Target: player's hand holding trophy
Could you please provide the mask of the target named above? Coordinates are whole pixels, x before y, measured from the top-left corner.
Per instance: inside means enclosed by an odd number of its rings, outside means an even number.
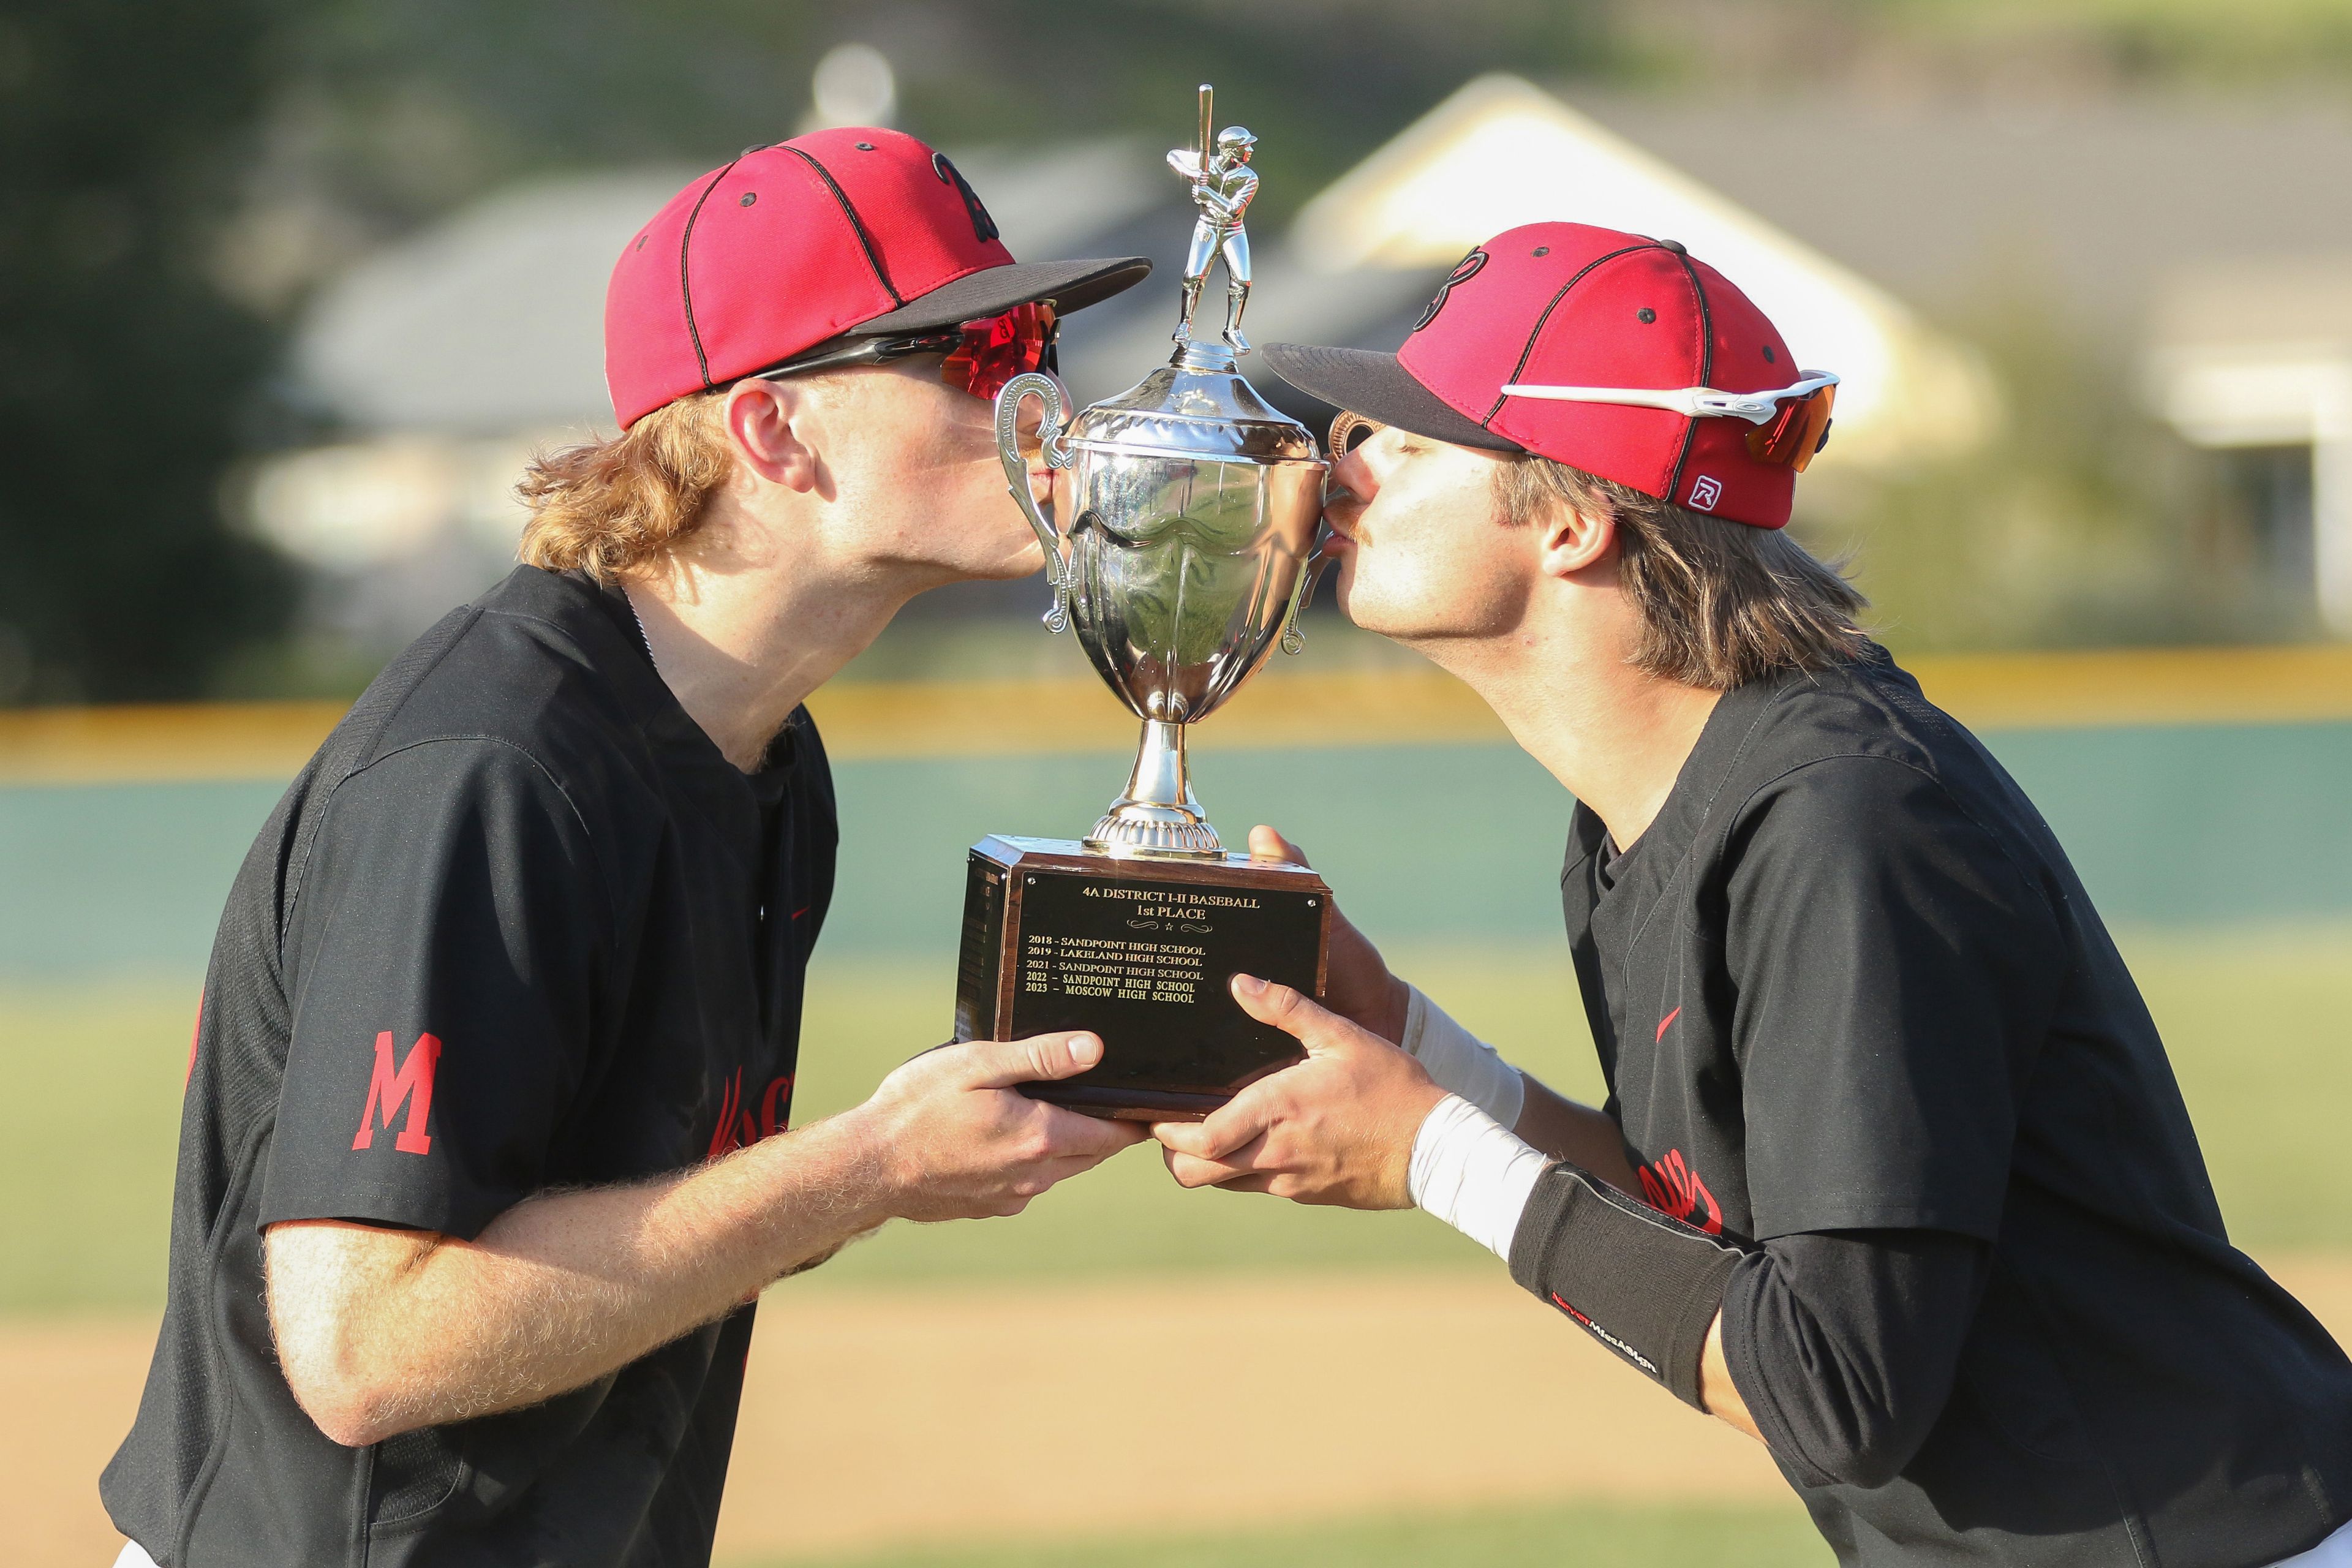
[[[1211,89],[1202,86],[1195,148],[1169,155],[1200,206],[1171,360],[1129,390],[1069,416],[1056,382],[1034,373],[1010,381],[996,402],[997,442],[1012,492],[1042,540],[1053,597],[1047,629],[1072,627],[1097,672],[1142,722],[1139,750],[1126,788],[1083,841],[991,835],[971,851],[957,989],[956,1038],[1014,1038],[1055,1029],[1092,1029],[1107,1044],[1096,1068],[1030,1091],[1098,1115],[1160,1120],[1202,1116],[1246,1083],[1299,1058],[1295,1039],[1250,1018],[1229,995],[1228,979],[1241,971],[1321,994],[1330,913],[1328,889],[1306,867],[1229,851],[1203,814],[1187,776],[1185,736],[1264,665],[1277,642],[1297,652],[1297,619],[1310,584],[1327,468],[1313,433],[1265,401],[1236,369],[1250,274],[1243,213],[1257,188],[1251,135],[1236,126],[1213,135]],[[1050,511],[1034,500],[1018,426],[1028,399],[1045,405],[1037,435],[1054,476]],[[1225,330],[1215,341],[1197,337],[1192,319],[1210,268],[1223,257],[1229,279]]]

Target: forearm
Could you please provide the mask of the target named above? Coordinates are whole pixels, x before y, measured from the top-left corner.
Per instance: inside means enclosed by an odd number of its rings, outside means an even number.
[[[1581,1167],[1624,1192],[1637,1192],[1637,1181],[1625,1153],[1622,1132],[1615,1121],[1601,1110],[1567,1099],[1507,1062],[1415,988],[1400,986],[1404,994],[1397,1008],[1397,1032],[1390,1037],[1418,1059],[1440,1086],[1471,1102],[1536,1150]]]
[[[1622,1132],[1617,1122],[1602,1111],[1559,1095],[1532,1077],[1522,1072],[1523,1105],[1512,1129],[1517,1136],[1531,1146],[1553,1157],[1579,1166],[1627,1194],[1639,1194],[1638,1180],[1626,1154]]]
[[[425,1237],[405,1258],[375,1252],[355,1262],[382,1273],[376,1280],[352,1280],[349,1268],[300,1270],[312,1279],[338,1274],[333,1300],[310,1302],[277,1288],[282,1248],[333,1243],[304,1238],[299,1226],[271,1232],[272,1310],[289,1379],[329,1436],[351,1444],[372,1443],[400,1432],[525,1406],[588,1383],[731,1310],[776,1279],[824,1256],[887,1218],[880,1164],[852,1118],[843,1116],[754,1144],[710,1165],[643,1183],[541,1195],[513,1206],[471,1242]],[[331,1327],[303,1320],[313,1310],[331,1312]]]
[[[1760,1442],[1764,1437],[1730,1373],[1724,1343],[1724,1313],[1718,1309],[1707,1332],[1699,1374],[1700,1405],[1705,1411]]]
[[[1408,1183],[1413,1202],[1505,1258],[1516,1280],[1570,1316],[1613,1352],[1694,1406],[1706,1408],[1706,1363],[1728,1277],[1741,1257],[1740,1248],[1658,1212],[1568,1161],[1555,1163],[1460,1097],[1448,1097],[1429,1112],[1414,1140]]]
[[[1457,1097],[1432,1110],[1413,1148],[1411,1184],[1414,1201],[1506,1258],[1517,1280],[1685,1401],[1769,1446],[1782,1464],[1813,1485],[1883,1486],[1911,1462],[1941,1416],[1989,1271],[1990,1247],[1975,1237],[1927,1231],[1799,1233],[1745,1249],[1664,1215],[1566,1163],[1557,1165]]]

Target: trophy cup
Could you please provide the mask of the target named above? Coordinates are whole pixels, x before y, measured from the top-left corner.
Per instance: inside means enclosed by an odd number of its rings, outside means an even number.
[[[1201,1118],[1250,1081],[1301,1058],[1296,1040],[1243,1013],[1226,983],[1238,971],[1322,994],[1330,904],[1328,888],[1308,868],[1228,850],[1202,811],[1187,777],[1186,734],[1261,668],[1277,641],[1291,654],[1302,646],[1296,623],[1311,582],[1326,468],[1311,432],[1265,402],[1235,368],[1250,269],[1241,213],[1256,189],[1249,132],[1234,127],[1212,138],[1212,89],[1202,86],[1195,149],[1169,155],[1200,207],[1172,360],[1129,390],[1069,416],[1055,382],[1034,373],[1013,379],[996,401],[996,437],[1011,490],[1042,542],[1054,603],[1044,618],[1049,633],[1071,626],[1098,674],[1142,723],[1139,748],[1126,788],[1082,841],[991,835],[970,851],[954,1037],[1013,1038],[1054,1029],[1091,1029],[1105,1041],[1105,1058],[1088,1072],[1025,1091],[1098,1116],[1156,1120]],[[1038,437],[1054,477],[1051,517],[1034,503],[1017,428],[1023,404],[1034,396],[1045,405]],[[1225,329],[1218,340],[1199,340],[1192,321],[1208,270],[1223,256],[1230,277]]]

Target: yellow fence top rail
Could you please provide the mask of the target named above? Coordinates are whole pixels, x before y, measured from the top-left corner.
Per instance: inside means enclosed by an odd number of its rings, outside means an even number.
[[[1974,729],[2352,721],[2352,646],[1927,657],[1907,660],[1929,697]],[[0,784],[289,778],[345,710],[339,701],[31,709],[0,713]],[[810,702],[834,757],[847,760],[1125,750],[1133,744],[1136,722],[1090,674],[1060,679],[835,684]],[[1479,743],[1507,739],[1496,718],[1468,689],[1433,668],[1272,673],[1253,683],[1209,721],[1209,739],[1219,747]]]

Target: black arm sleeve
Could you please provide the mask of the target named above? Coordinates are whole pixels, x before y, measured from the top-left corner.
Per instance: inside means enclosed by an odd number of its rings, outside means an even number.
[[[1538,1180],[1514,1235],[1508,1265],[1516,1280],[1572,1318],[1608,1348],[1699,1409],[1699,1369],[1707,1332],[1723,1301],[1725,1287],[1742,1257],[1740,1248],[1617,1192],[1580,1168],[1564,1163],[1549,1167]]]
[[[1767,1445],[1786,1467],[1810,1484],[1879,1487],[1909,1464],[1943,1413],[1990,1268],[1990,1247],[1978,1239],[1951,1233],[1911,1229],[1793,1234],[1773,1239],[1736,1265],[1722,1300],[1724,1350],[1732,1378]]]

